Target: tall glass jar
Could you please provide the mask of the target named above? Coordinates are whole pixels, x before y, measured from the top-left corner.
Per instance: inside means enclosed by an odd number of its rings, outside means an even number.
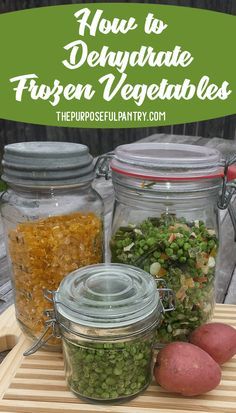
[[[12,281],[14,289],[16,316],[24,333],[32,339],[38,338],[44,327],[44,310],[48,309],[48,303],[45,299],[43,293],[45,289],[57,289],[59,284],[63,277],[72,271],[83,266],[103,262],[103,204],[101,198],[93,189],[91,185],[94,176],[93,171],[93,160],[86,146],[72,143],[42,142],[29,142],[9,145],[5,147],[3,166],[3,178],[8,184],[9,188],[4,194],[1,201],[1,212],[3,219],[7,249],[12,275]],[[49,345],[57,344],[58,340],[50,340]]]
[[[155,281],[150,275],[135,267],[116,264],[98,264],[77,270],[67,276],[61,283],[53,298],[55,311],[53,318],[59,328],[62,339],[66,379],[70,389],[78,396],[93,401],[108,402],[121,401],[133,397],[145,389],[149,384],[152,378],[152,351],[156,338],[156,331],[160,323],[162,311],[171,310],[171,306],[164,310]],[[165,293],[169,297],[169,290],[165,288]]]
[[[115,191],[115,201],[112,230],[112,236],[110,244],[112,262],[130,264],[139,267],[152,274],[154,278],[164,278],[169,286],[176,292],[176,311],[165,315],[164,321],[158,332],[160,341],[165,342],[176,340],[187,340],[191,331],[201,324],[211,319],[214,307],[215,297],[214,286],[217,254],[219,245],[218,211],[217,204],[223,176],[222,156],[217,150],[204,147],[178,144],[166,144],[147,143],[124,145],[117,148],[111,163],[112,178]]]

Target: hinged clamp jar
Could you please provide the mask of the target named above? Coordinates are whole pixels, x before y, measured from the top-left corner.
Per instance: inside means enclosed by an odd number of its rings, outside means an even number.
[[[148,274],[137,268],[120,264],[99,264],[79,269],[65,277],[56,292],[48,293],[54,303],[54,311],[51,318],[48,322],[50,330],[53,324],[55,334],[61,333],[65,366],[66,380],[71,390],[80,397],[95,401],[119,401],[133,397],[146,388],[152,379],[152,352],[153,346],[156,341],[156,332],[162,320],[162,313],[174,309],[172,291],[167,288],[157,289],[155,280]],[[25,354],[28,355],[35,351],[43,344],[43,339]],[[166,309],[162,306],[161,296],[169,303]]]
[[[228,166],[235,161],[235,157],[225,161],[219,151],[211,148],[190,145],[158,143],[140,143],[120,146],[110,155],[107,164],[103,157],[98,163],[98,169],[107,177],[111,175],[115,192],[115,199],[110,247],[112,262],[129,264],[139,267],[152,274],[157,279],[161,276],[176,293],[176,312],[166,314],[164,322],[159,330],[159,340],[166,342],[174,340],[186,340],[193,329],[212,318],[215,299],[214,284],[215,278],[216,260],[219,244],[218,208],[226,208],[235,190],[235,182],[227,182]]]

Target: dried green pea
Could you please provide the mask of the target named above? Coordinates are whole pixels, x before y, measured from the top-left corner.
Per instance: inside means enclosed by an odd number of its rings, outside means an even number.
[[[68,372],[67,376],[70,387],[76,393],[81,396],[99,400],[110,400],[127,396],[131,396],[140,391],[148,385],[151,379],[151,370],[152,348],[154,340],[154,332],[147,337],[139,340],[120,343],[101,343],[93,345],[92,343],[80,345],[78,343],[70,342],[64,338],[63,343],[66,362]],[[104,347],[99,349],[100,345]]]
[[[148,239],[157,238],[156,234],[158,233],[159,245],[156,241],[151,247],[147,243],[147,256],[144,261],[138,259],[137,263],[127,260],[126,263],[132,263],[148,271],[154,258],[168,272],[164,275],[167,285],[176,292],[180,289],[186,276],[192,278],[193,284],[190,283],[191,287],[186,289],[186,299],[177,300],[175,312],[166,314],[163,322],[158,331],[160,341],[172,341],[174,333],[178,330],[184,330],[184,326],[187,326],[185,330],[190,332],[200,324],[207,321],[208,314],[204,310],[207,305],[212,299],[214,272],[215,269],[209,269],[207,273],[207,280],[204,284],[204,288],[199,288],[200,283],[195,283],[195,279],[205,276],[202,271],[196,264],[199,255],[197,250],[209,253],[214,247],[217,251],[218,243],[215,234],[211,235],[204,223],[200,220],[199,228],[192,222],[187,222],[186,220],[172,216],[163,214],[160,218],[153,218],[143,221],[140,225],[143,231],[143,240],[147,241]],[[168,226],[183,222],[189,229],[178,227],[175,232],[179,234],[173,242],[169,242],[170,237],[174,230]],[[171,320],[175,320],[175,325],[171,324],[172,332],[167,332],[167,327]],[[186,339],[188,334],[179,336],[177,334],[175,340],[180,338]],[[162,253],[167,253],[168,258],[160,258]],[[177,314],[184,314],[184,319],[178,319]],[[151,255],[148,255],[150,248],[154,248]],[[189,253],[192,249],[196,250],[196,253]],[[173,250],[172,254],[167,248]]]

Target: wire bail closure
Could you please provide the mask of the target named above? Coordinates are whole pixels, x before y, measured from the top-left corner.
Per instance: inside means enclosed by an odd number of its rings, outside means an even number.
[[[219,209],[223,210],[228,208],[228,210],[234,230],[234,240],[236,243],[236,216],[235,211],[231,203],[230,203],[233,196],[236,192],[236,180],[234,180],[228,181],[228,171],[229,167],[235,163],[236,163],[236,154],[234,154],[234,155],[227,158],[226,159],[224,165],[224,173],[223,180],[222,189],[217,206],[218,206]]]
[[[164,313],[172,311],[176,309],[176,303],[175,294],[173,290],[169,288],[168,288],[167,284],[165,280],[161,278],[156,278],[158,279],[155,279],[157,285],[157,289],[159,293],[162,306],[162,312]],[[168,307],[164,307],[163,300],[164,302],[164,300],[168,302]],[[164,287],[158,288],[158,284],[160,283],[162,287],[164,284]],[[166,298],[165,296],[166,294]]]
[[[219,201],[218,200],[218,205],[219,209],[224,209],[228,208],[233,195],[234,195],[236,187],[236,180],[228,181],[228,171],[229,167],[235,163],[236,163],[236,153],[232,156],[227,158],[224,163],[224,175],[223,180],[222,189]]]
[[[112,178],[111,177],[110,163],[114,156],[114,152],[109,152],[105,155],[99,156],[96,161],[94,168],[96,175],[97,178],[101,178],[102,177],[106,179],[104,180],[108,180]]]
[[[56,317],[55,309],[45,310],[44,313],[49,319],[45,322],[45,328],[43,332],[33,345],[27,350],[23,353],[24,356],[28,356],[33,354],[47,343],[50,339],[55,338],[59,339],[61,336],[59,324]],[[45,290],[44,291],[44,297],[50,302],[54,304],[55,302],[55,291]]]

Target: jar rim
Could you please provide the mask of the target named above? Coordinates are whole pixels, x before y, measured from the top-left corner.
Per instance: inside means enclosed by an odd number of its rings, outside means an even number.
[[[171,143],[137,143],[119,146],[115,149],[114,156],[111,162],[111,169],[113,172],[127,176],[150,180],[171,180],[175,181],[182,180],[195,180],[221,178],[224,174],[224,164],[222,156],[218,150],[211,148],[202,146]]]
[[[196,181],[208,179],[216,179],[223,178],[224,174],[223,168],[222,167],[222,171],[211,175],[207,175],[193,176],[190,177],[186,176],[160,176],[149,174],[145,174],[141,171],[139,172],[135,172],[124,170],[115,166],[113,161],[113,164],[111,164],[111,170],[116,173],[129,177],[130,177],[154,181]]]

